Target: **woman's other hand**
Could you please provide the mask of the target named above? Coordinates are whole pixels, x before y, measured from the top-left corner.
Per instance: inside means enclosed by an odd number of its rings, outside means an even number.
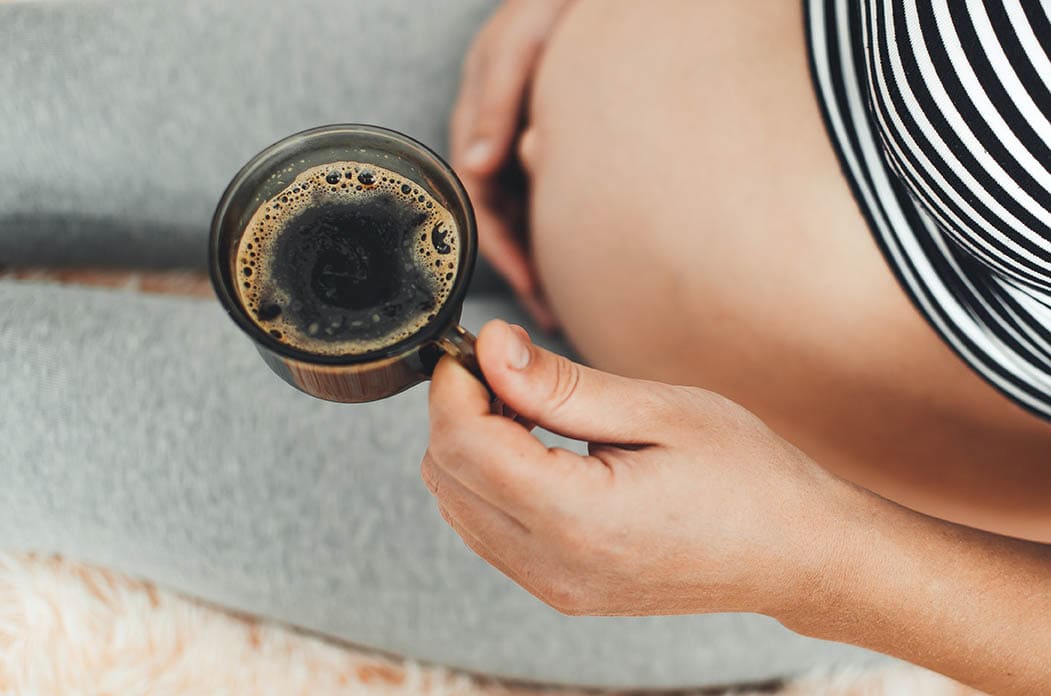
[[[519,133],[528,86],[542,50],[560,15],[572,0],[505,0],[479,32],[466,56],[460,92],[452,115],[451,142],[453,163],[472,198],[478,222],[480,251],[506,280],[540,326],[547,330],[554,328],[555,320],[543,299],[524,239],[521,192],[509,188],[506,174],[514,165],[514,144]]]

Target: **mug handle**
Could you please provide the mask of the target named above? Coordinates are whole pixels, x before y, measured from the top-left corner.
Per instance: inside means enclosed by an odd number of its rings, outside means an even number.
[[[436,343],[445,353],[457,361],[485,386],[492,397],[492,392],[479,366],[475,349],[477,338],[457,323],[456,326],[437,339]]]

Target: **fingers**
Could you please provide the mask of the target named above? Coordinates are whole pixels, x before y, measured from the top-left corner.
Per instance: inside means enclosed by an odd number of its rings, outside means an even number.
[[[544,601],[533,588],[540,570],[535,562],[539,554],[530,542],[536,542],[530,537],[518,539],[512,537],[484,540],[466,523],[439,500],[439,511],[442,517],[457,534],[468,548],[509,578]]]
[[[513,581],[521,585],[523,583],[518,574],[514,572],[513,568],[504,562],[502,558],[476,536],[445,507],[439,503],[439,511],[443,519],[457,534],[468,548]]]
[[[527,86],[542,45],[543,35],[532,21],[523,22],[505,7],[495,14],[479,35],[466,60],[462,85],[455,109],[452,138],[453,158],[458,170],[481,176],[492,175],[506,159],[519,126]]]
[[[494,392],[510,407],[530,421],[559,434],[582,440],[621,444],[653,444],[659,438],[676,407],[675,388],[648,381],[630,379],[588,368],[532,344],[524,330],[497,320],[487,324],[479,334],[477,349],[480,366]]]
[[[424,457],[421,466],[421,476],[426,486],[437,501],[441,516],[473,551],[513,580],[520,581],[497,549],[513,550],[522,546],[528,533],[522,525],[471,492],[441,470],[428,450]]]
[[[462,151],[457,153],[462,167],[480,175],[491,175],[507,157],[520,122],[527,84],[540,47],[539,41],[521,40],[509,48],[496,54],[492,63],[486,66],[475,96],[477,102],[472,114]]]
[[[523,243],[511,228],[507,220],[496,213],[489,205],[483,192],[491,188],[490,182],[472,180],[468,189],[476,203],[475,209],[479,230],[479,250],[501,276],[506,280],[529,314],[541,330],[549,333],[558,326],[557,319],[543,298],[536,276],[536,272]]]
[[[529,534],[528,528],[521,522],[503,510],[493,505],[472,491],[438,465],[433,455],[428,451],[421,464],[421,476],[428,489],[446,511],[472,530],[472,534],[494,549],[499,549],[512,542],[518,544]]]
[[[515,294],[521,298],[531,297],[536,290],[536,286],[533,269],[522,242],[517,238],[506,223],[489,209],[483,199],[476,208],[477,221],[480,230],[484,230],[484,234],[479,234],[479,250],[511,287]]]
[[[480,81],[480,74],[484,59],[483,46],[476,44],[465,58],[458,95],[453,107],[450,126],[450,146],[454,161],[458,159],[460,155],[466,148],[478,101],[477,94]]]
[[[488,391],[461,366],[450,358],[443,358],[435,369],[430,389],[430,453],[439,467],[481,498],[527,526],[552,504],[554,493],[582,482],[582,474],[597,467],[605,471],[604,464],[592,458],[582,457],[565,450],[549,450],[523,426],[504,417],[490,413]]]
[[[466,65],[459,99],[452,120],[452,143],[457,169],[474,205],[476,219],[479,231],[479,251],[508,283],[545,330],[553,327],[553,318],[540,301],[536,299],[537,289],[535,274],[524,243],[512,226],[511,216],[505,215],[507,192],[497,178],[465,166],[461,161],[460,153],[466,150],[472,131],[471,127],[480,102],[478,68],[473,66],[478,60],[472,56]]]
[[[502,183],[490,177],[479,176],[469,171],[461,171],[461,179],[473,203],[479,233],[478,237],[479,251],[508,283],[529,314],[541,329],[547,333],[557,328],[557,320],[542,298],[533,265],[521,236],[513,227],[516,216],[507,213],[506,197],[510,194],[503,189]],[[466,119],[458,112],[454,117],[454,129],[463,127],[455,125]]]
[[[460,537],[469,548],[506,576],[543,601],[548,602],[547,593],[540,592],[543,588],[552,586],[551,572],[544,569],[539,562],[549,550],[547,542],[527,531],[521,531],[513,526],[505,528],[499,521],[495,526],[485,514],[471,508],[471,504],[460,506],[449,502],[448,489],[440,483],[436,494],[440,515]],[[468,500],[484,507],[485,502],[470,498],[467,492]],[[424,467],[429,463],[425,457]]]
[[[452,161],[474,204],[478,224],[480,251],[507,281],[530,315],[545,332],[556,328],[557,322],[542,296],[526,249],[505,206],[508,186],[497,175],[509,162],[513,142],[518,132],[528,84],[545,39],[564,5],[563,0],[547,0],[543,3],[527,2],[506,2],[496,11],[476,38],[465,61],[461,84],[451,121]]]

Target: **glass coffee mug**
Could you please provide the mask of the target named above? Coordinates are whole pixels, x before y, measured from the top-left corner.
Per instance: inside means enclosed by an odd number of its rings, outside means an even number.
[[[209,247],[209,265],[212,284],[221,303],[233,320],[254,342],[267,365],[288,384],[314,397],[337,402],[367,402],[390,396],[429,378],[443,353],[453,357],[484,383],[474,351],[475,338],[459,325],[462,303],[475,262],[477,246],[476,225],[470,200],[453,170],[437,155],[418,141],[395,131],[368,125],[349,124],[319,127],[287,137],[260,152],[237,173],[222,196],[212,220]],[[310,353],[282,342],[252,320],[237,288],[236,259],[241,239],[257,210],[293,182],[304,171],[332,162],[356,161],[392,171],[421,187],[453,216],[459,233],[457,270],[445,300],[425,324],[410,335],[384,347],[359,354],[331,355]]]

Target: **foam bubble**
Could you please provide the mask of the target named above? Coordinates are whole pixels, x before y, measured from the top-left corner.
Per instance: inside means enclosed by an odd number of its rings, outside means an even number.
[[[306,352],[324,355],[354,355],[386,347],[414,334],[430,322],[448,298],[459,263],[460,232],[451,213],[417,184],[397,173],[369,163],[346,161],[328,163],[306,170],[268,201],[260,205],[246,226],[253,233],[242,235],[235,264],[244,286],[238,288],[242,304],[257,325],[285,343]],[[363,204],[383,196],[392,197],[400,207],[412,209],[414,225],[404,247],[411,251],[412,260],[429,286],[430,306],[417,308],[383,335],[357,336],[345,326],[328,326],[311,321],[299,327],[289,316],[295,312],[283,311],[297,302],[274,279],[274,253],[277,243],[292,221],[309,210],[331,204]],[[349,321],[350,327],[364,331],[380,323],[379,313],[375,317],[366,315],[363,322]],[[345,334],[333,338],[341,330]]]

